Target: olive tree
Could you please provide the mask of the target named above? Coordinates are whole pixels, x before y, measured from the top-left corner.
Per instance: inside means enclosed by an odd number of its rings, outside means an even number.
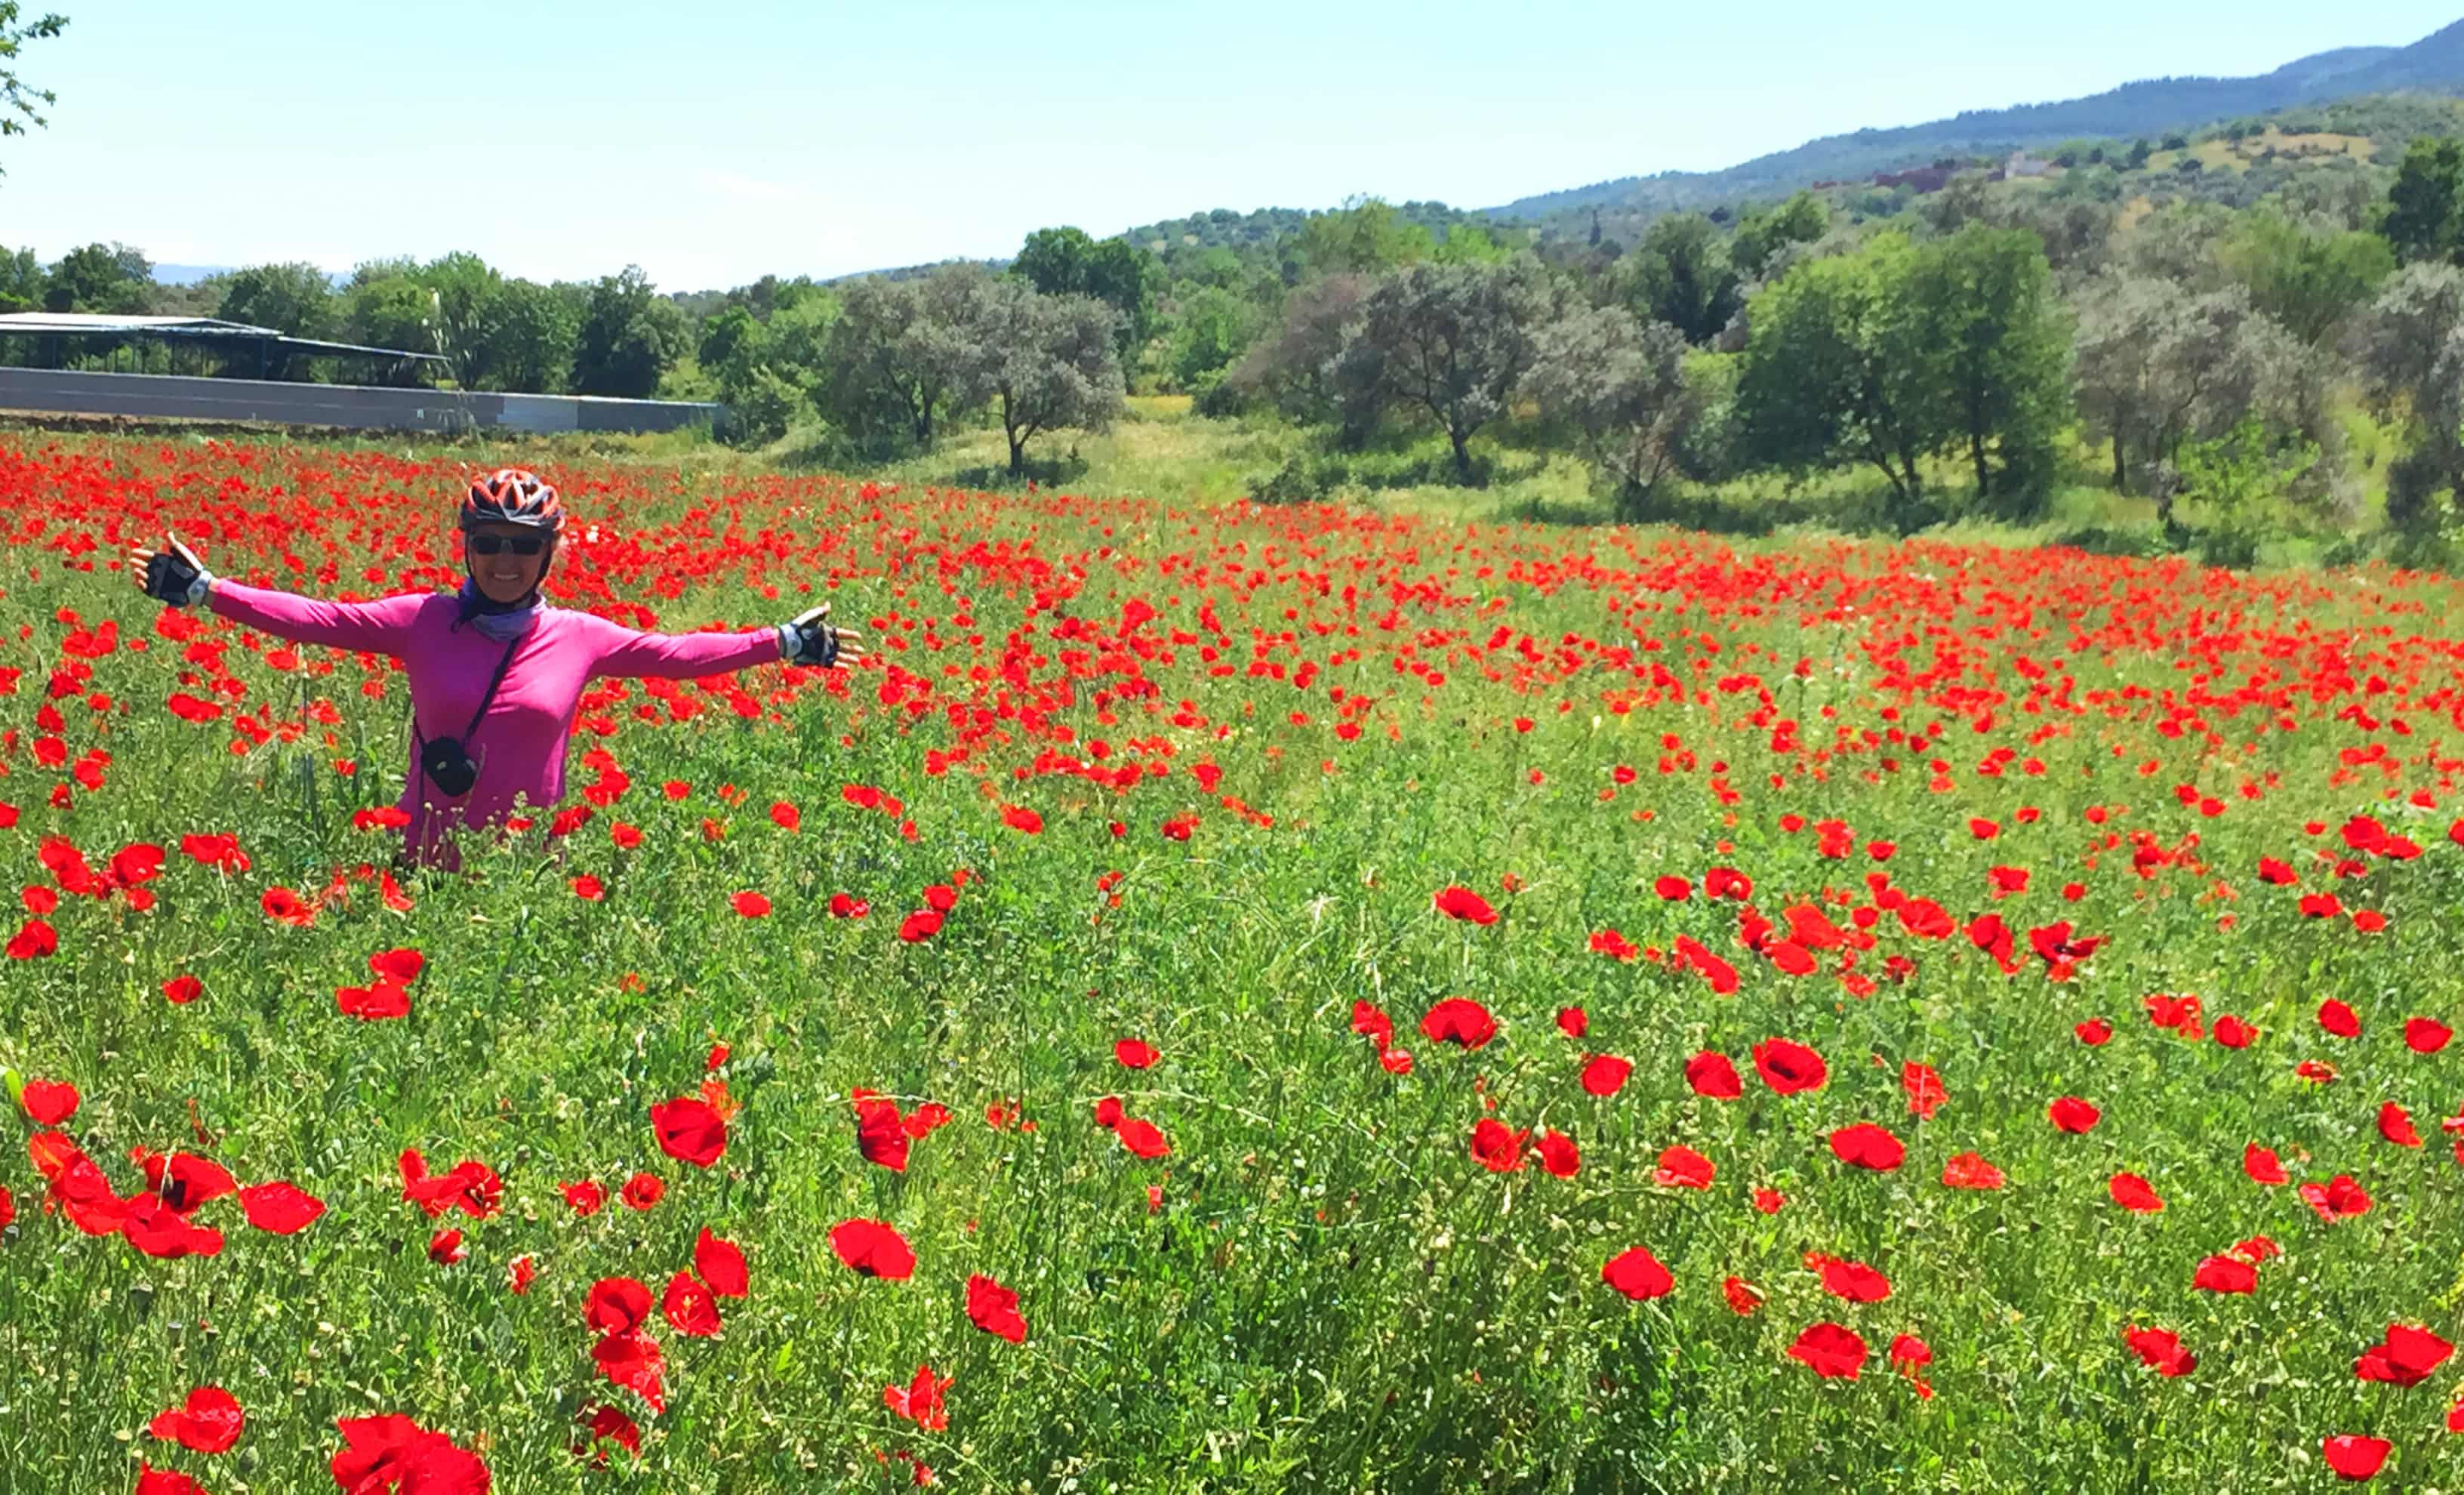
[[[1124,411],[1125,387],[1116,341],[1118,312],[1093,296],[1044,296],[1023,280],[1000,276],[978,285],[959,331],[958,360],[968,374],[965,404],[988,404],[1005,433],[1011,475],[1024,473],[1026,445],[1036,436],[1061,427],[1104,429]]]
[[[1621,306],[1580,310],[1543,327],[1534,335],[1532,363],[1520,384],[1520,393],[1576,432],[1585,456],[1613,487],[1620,517],[1632,517],[1645,509],[1661,482],[1677,469],[1683,438],[1697,411],[1684,369],[1689,344],[1682,330],[1662,322],[1645,323]]]
[[[1412,264],[1385,279],[1363,300],[1331,369],[1338,407],[1348,429],[1366,432],[1386,410],[1398,405],[1425,411],[1444,429],[1450,443],[1458,480],[1468,482],[1473,474],[1467,445],[1470,435],[1506,409],[1507,399],[1532,362],[1533,335],[1550,311],[1547,287],[1537,262],[1526,256],[1501,264]]]

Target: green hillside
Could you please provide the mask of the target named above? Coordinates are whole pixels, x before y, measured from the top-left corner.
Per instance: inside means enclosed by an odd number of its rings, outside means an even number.
[[[2335,99],[2403,90],[2464,92],[2464,20],[2405,48],[2343,48],[2299,60],[2265,76],[2241,78],[2186,77],[2138,81],[2084,99],[1961,113],[1951,119],[1895,128],[1870,128],[1825,138],[1713,172],[1632,177],[1518,199],[1490,210],[1499,218],[1537,222],[1553,234],[1589,227],[1592,212],[1625,220],[1780,195],[1822,182],[1860,179],[1949,161],[2006,156],[2020,150],[2046,150],[2076,140],[2132,140],[2191,130],[2211,122],[2316,106]]]

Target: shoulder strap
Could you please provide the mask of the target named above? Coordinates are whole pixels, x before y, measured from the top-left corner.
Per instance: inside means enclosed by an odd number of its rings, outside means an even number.
[[[524,635],[518,635],[509,642],[488,684],[471,721],[462,736],[466,741],[473,735],[493,701],[510,666],[510,662]]]

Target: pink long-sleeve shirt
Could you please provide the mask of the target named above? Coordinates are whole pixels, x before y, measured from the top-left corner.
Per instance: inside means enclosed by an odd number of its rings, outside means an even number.
[[[409,815],[406,844],[421,861],[456,866],[451,832],[498,823],[519,799],[542,808],[563,800],[566,744],[586,683],[600,676],[686,678],[718,674],[781,658],[778,630],[672,635],[641,632],[586,613],[541,605],[530,629],[517,642],[497,692],[475,731],[465,733],[506,647],[468,624],[455,627],[460,605],[451,594],[404,594],[369,603],[335,603],[216,580],[207,605],[224,618],[281,639],[397,656],[408,674],[416,730],[429,740],[459,735],[479,774],[469,795],[451,800],[428,780],[413,754],[400,808]]]

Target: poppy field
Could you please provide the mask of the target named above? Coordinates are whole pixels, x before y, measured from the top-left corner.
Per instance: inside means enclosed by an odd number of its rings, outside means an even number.
[[[2427,573],[2243,574],[2077,553],[1462,523],[1331,508],[1203,507],[612,466],[547,472],[577,517],[548,600],[661,631],[768,626],[825,599],[877,649],[852,671],[776,666],[693,682],[599,680],[575,721],[567,791],[451,873],[396,867],[408,691],[387,658],[288,644],[139,597],[117,558],[174,527],[225,577],[342,599],[454,585],[456,465],[334,449],[15,437],[0,449],[0,1489],[59,1491],[1111,1490],[2432,1489],[2464,1484],[2464,586]]]

